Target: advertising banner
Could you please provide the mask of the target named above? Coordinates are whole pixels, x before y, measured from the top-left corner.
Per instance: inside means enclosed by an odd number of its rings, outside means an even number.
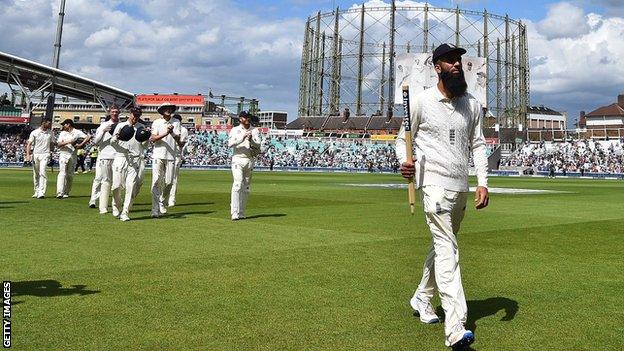
[[[371,135],[370,138],[371,140],[376,141],[392,141],[396,140],[397,135],[388,134],[384,134],[386,135]]]
[[[180,106],[204,106],[205,101],[204,96],[200,95],[137,95],[135,98],[136,105],[143,106],[157,106],[161,104],[166,102],[174,104]]]

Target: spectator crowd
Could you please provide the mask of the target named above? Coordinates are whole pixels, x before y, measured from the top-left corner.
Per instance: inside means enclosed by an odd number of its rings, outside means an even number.
[[[507,158],[501,161],[501,166],[511,168],[531,168],[534,172],[541,171],[554,171],[560,173],[576,172],[581,173],[624,173],[624,167],[624,140],[593,141],[583,139],[558,143],[526,144]]]
[[[360,139],[312,138],[276,136],[263,135],[262,153],[255,162],[257,166],[272,167],[294,167],[330,168],[349,170],[388,171],[397,171],[398,166],[393,143]],[[558,143],[526,144],[500,163],[503,168],[531,168],[534,172],[543,171],[592,173],[622,173],[624,161],[624,140],[599,141],[587,140],[577,140]],[[201,131],[190,135],[185,151],[185,164],[195,166],[229,166],[231,158],[231,150],[227,147],[228,136],[225,132],[209,131]],[[0,163],[22,163],[25,155],[24,149],[27,135],[25,131],[0,129]],[[85,150],[87,165],[89,162],[89,147]],[[146,162],[150,164],[150,150],[146,156]],[[53,155],[54,161],[58,157]]]

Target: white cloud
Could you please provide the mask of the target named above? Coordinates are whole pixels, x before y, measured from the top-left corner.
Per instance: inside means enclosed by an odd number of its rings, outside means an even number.
[[[109,27],[95,32],[85,39],[85,46],[92,48],[103,48],[108,46],[112,44],[118,40],[120,33],[120,31],[116,28]]]
[[[61,68],[133,92],[173,92],[206,93],[211,89],[216,93],[260,99],[260,108],[287,108],[291,113],[295,113],[298,98],[299,70],[304,20],[296,18],[269,21],[257,14],[238,7],[236,3],[226,0],[190,0],[182,1],[160,0],[73,0],[66,3],[64,29],[60,63]],[[51,62],[58,10],[58,0],[4,0],[3,5],[2,39],[0,50],[46,64]]]
[[[587,21],[587,19],[582,8],[573,5],[566,2],[562,2],[551,5],[546,18],[539,22],[538,25],[540,32],[549,39],[564,38],[574,38],[588,33],[591,28]]]
[[[614,102],[618,94],[622,92],[624,84],[624,68],[619,59],[624,56],[624,19],[617,17],[606,18],[596,14],[590,13],[581,16],[585,21],[578,26],[591,29],[583,34],[577,34],[574,38],[566,37],[552,37],[552,32],[543,28],[540,21],[537,25],[527,20],[529,49],[531,60],[531,103],[536,104],[547,104],[552,107],[567,110],[572,118],[576,118],[579,110],[590,111],[600,106]]]
[[[293,114],[297,110],[300,57],[305,22],[304,18],[287,18],[279,20],[266,20],[263,15],[246,10],[227,0],[190,0],[184,1],[158,0],[124,0],[123,4],[138,11],[125,12],[118,8],[119,0],[73,0],[67,2],[60,68],[134,92],[154,92],[207,93],[210,88],[214,93],[258,98],[262,109],[284,109]],[[527,21],[531,64],[531,102],[569,111],[572,117],[580,109],[589,110],[613,101],[624,85],[624,65],[618,64],[619,58],[624,57],[624,19],[614,16],[608,17],[585,12],[570,4],[560,3],[552,6],[544,21]],[[51,61],[58,10],[58,0],[4,0],[0,50],[46,64]],[[407,26],[420,20],[421,14],[403,13],[397,22]],[[359,23],[356,12],[355,18],[344,17],[341,23],[347,27],[347,19],[353,19],[356,27],[343,31],[346,38],[352,30],[356,38]],[[371,32],[386,37],[387,28],[377,23]],[[366,6],[387,6],[388,1],[370,0]],[[420,5],[424,3],[409,0],[396,3],[400,5]],[[366,24],[372,25],[375,19],[389,20],[367,15]],[[444,41],[447,29],[441,28],[437,36]],[[371,70],[367,78],[375,79],[377,73]],[[399,36],[396,41],[403,42],[412,38]]]

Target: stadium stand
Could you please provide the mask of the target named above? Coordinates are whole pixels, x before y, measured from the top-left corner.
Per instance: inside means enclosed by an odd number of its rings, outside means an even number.
[[[265,135],[262,146],[263,154],[259,156],[256,162],[257,167],[292,169],[326,169],[352,171],[397,171],[398,165],[394,150],[393,141],[383,141],[358,138],[358,139],[326,137],[276,136]],[[624,140],[607,140],[598,141],[582,139],[557,143],[553,142],[527,143],[510,155],[500,161],[500,170],[520,170],[526,173],[538,174],[550,171],[552,166],[557,173],[589,173],[622,174],[624,162]],[[228,134],[224,131],[200,131],[190,135],[185,155],[185,167],[227,167],[230,163],[231,151],[227,146]],[[15,127],[9,128],[4,127],[0,131],[0,164],[22,165],[24,161],[24,148],[29,130]],[[488,155],[495,150],[492,145],[488,145]],[[150,154],[149,150],[145,158],[150,165]],[[57,154],[52,158],[57,161]]]

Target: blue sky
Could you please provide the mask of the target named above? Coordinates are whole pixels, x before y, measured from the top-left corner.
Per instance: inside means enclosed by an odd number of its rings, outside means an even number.
[[[336,6],[347,8],[359,3],[355,1],[267,0],[67,0],[65,26],[60,68],[134,92],[155,92],[206,93],[211,89],[217,93],[258,98],[262,109],[287,110],[292,121],[297,109],[300,59],[305,19],[318,11],[327,12]],[[528,27],[531,70],[531,105],[542,104],[568,113],[570,122],[577,118],[579,110],[590,111],[600,106],[615,102],[618,93],[624,93],[624,66],[620,63],[624,54],[624,0],[514,1],[484,0],[464,0],[460,1],[430,1],[431,6],[464,8],[504,15],[525,21]],[[0,0],[1,32],[0,50],[46,64],[51,62],[59,0]]]

